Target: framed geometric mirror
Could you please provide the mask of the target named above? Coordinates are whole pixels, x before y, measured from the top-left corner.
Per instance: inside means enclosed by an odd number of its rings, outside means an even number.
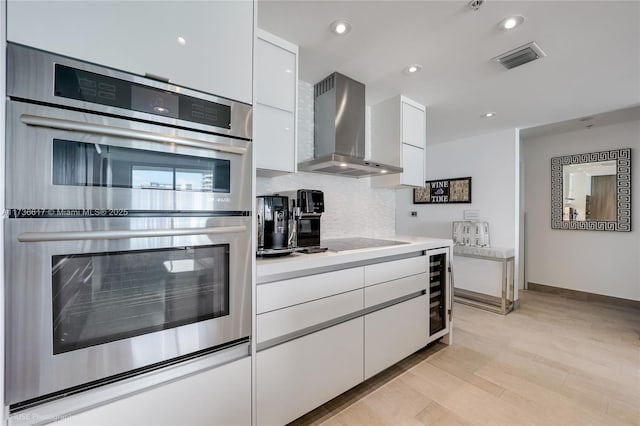
[[[626,232],[631,231],[631,148],[613,150],[557,157],[551,158],[551,228],[556,229],[606,231],[617,231]]]

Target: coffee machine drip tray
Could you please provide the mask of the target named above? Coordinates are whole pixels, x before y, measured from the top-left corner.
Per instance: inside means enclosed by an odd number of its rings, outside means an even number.
[[[308,254],[321,253],[326,251],[329,249],[326,247],[305,247],[303,248],[298,248],[297,251],[303,253]]]
[[[327,247],[329,251],[338,252],[370,248],[383,247],[397,245],[408,244],[407,242],[366,238],[341,238],[339,239],[335,239],[323,240],[322,243]]]
[[[296,248],[285,248],[281,249],[263,249],[257,250],[256,254],[257,256],[268,257],[283,256],[288,255],[296,251]]]

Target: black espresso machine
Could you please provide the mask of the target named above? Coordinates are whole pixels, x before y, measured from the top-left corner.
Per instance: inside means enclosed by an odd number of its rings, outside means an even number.
[[[290,217],[289,202],[289,197],[277,195],[266,195],[258,196],[256,200],[257,216],[257,255],[261,256],[278,255],[285,255],[295,251],[295,245],[290,239],[290,230],[289,221]]]
[[[320,248],[320,222],[321,216],[324,211],[324,196],[322,191],[305,189],[300,189],[296,191],[289,191],[278,194],[258,196],[256,204],[257,208],[258,237],[257,252],[258,256],[268,256],[285,255],[295,251],[300,251],[310,253],[323,251],[327,248]]]

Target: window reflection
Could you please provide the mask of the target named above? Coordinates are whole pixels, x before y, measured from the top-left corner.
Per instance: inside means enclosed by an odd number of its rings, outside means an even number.
[[[106,187],[206,192],[230,192],[230,160],[207,158],[151,151],[54,139],[53,150],[53,185]]]

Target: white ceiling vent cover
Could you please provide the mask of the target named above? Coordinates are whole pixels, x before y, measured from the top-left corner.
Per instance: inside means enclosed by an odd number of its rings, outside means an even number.
[[[546,56],[546,55],[535,42],[531,42],[493,58],[493,60],[499,63],[508,69],[511,69]]]

